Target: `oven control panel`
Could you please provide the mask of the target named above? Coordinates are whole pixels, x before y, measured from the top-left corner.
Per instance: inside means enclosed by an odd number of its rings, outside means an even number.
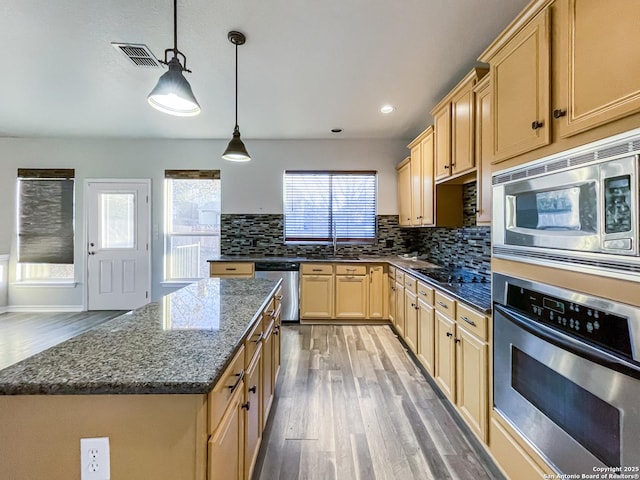
[[[580,338],[633,360],[632,344],[628,320],[624,317],[582,305],[525,288],[509,284],[507,290],[507,305],[519,311],[538,322],[562,331],[570,336]]]

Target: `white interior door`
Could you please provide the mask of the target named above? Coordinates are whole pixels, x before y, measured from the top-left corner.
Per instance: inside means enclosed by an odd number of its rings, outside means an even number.
[[[88,310],[134,309],[149,302],[150,276],[150,234],[149,230],[150,216],[149,193],[150,186],[149,181],[141,180],[130,181],[116,180],[112,181],[86,181],[87,225],[87,262]]]

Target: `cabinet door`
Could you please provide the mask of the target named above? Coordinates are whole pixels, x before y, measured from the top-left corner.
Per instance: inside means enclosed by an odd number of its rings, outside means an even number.
[[[411,179],[411,225],[421,225],[422,219],[422,174],[421,170],[422,164],[422,156],[421,145],[420,143],[411,148],[411,159],[410,163]]]
[[[395,288],[396,298],[396,307],[395,326],[397,331],[400,335],[404,337],[405,319],[404,285],[403,284],[396,282]]]
[[[261,440],[262,426],[262,415],[261,396],[262,384],[261,363],[262,349],[259,347],[246,373],[245,394],[245,402],[243,406],[245,414],[245,438],[244,461],[244,479],[250,479],[254,468]]]
[[[281,331],[282,327],[281,314],[281,308],[276,309],[276,315],[274,320],[273,343],[273,379],[272,383],[274,392],[275,395],[275,389],[276,383],[280,368],[281,362]]]
[[[303,319],[311,318],[324,319],[329,319],[333,318],[333,307],[334,299],[333,295],[334,289],[334,275],[301,275],[300,317]]]
[[[418,334],[417,357],[430,375],[434,376],[435,343],[434,336],[434,308],[419,299],[418,304],[419,308],[418,313]]]
[[[243,479],[244,457],[244,411],[242,407],[244,392],[244,386],[242,382],[236,389],[229,402],[228,407],[221,419],[215,432],[208,441],[208,479],[214,480]]]
[[[367,317],[368,295],[368,280],[366,275],[336,275],[336,289],[335,318],[340,319],[363,319]]]
[[[492,126],[490,113],[491,105],[491,93],[489,81],[489,76],[478,84],[475,91],[476,139],[476,160],[478,168],[477,177],[477,211],[476,222],[480,225],[491,224],[492,206],[492,180],[491,176],[492,144]]]
[[[388,278],[383,265],[368,266],[369,292],[368,318],[373,319],[383,319],[388,317],[387,311],[387,298],[386,289],[387,291]]]
[[[435,353],[436,357],[435,364],[435,379],[438,385],[446,396],[453,402],[455,402],[455,390],[456,386],[455,381],[455,345],[454,341],[455,331],[455,322],[436,310],[435,315],[435,336],[436,348]]]
[[[435,160],[435,179],[437,180],[446,177],[450,175],[451,150],[451,105],[447,104],[441,109],[434,113],[434,130],[435,140],[434,144]]]
[[[389,288],[388,292],[389,302],[389,319],[392,324],[395,324],[396,312],[396,283],[394,278],[389,277]]]
[[[412,218],[411,208],[412,204],[411,179],[410,162],[407,162],[397,170],[398,189],[399,217],[399,225],[404,226],[410,226]]]
[[[554,54],[559,57],[554,64],[558,69],[557,93],[554,90],[554,120],[560,137],[566,137],[636,112],[640,110],[640,43],[638,39],[638,27],[640,23],[640,3],[636,0],[613,0],[606,2],[595,0],[563,0],[556,3],[554,23],[558,22],[558,35],[554,39]]]
[[[274,326],[268,329],[263,341],[262,362],[262,396],[261,400],[262,408],[262,430],[264,430],[273,400],[274,382],[274,369],[273,346],[275,335],[273,334],[274,330]]]
[[[405,288],[405,320],[404,337],[405,341],[409,347],[414,353],[417,352],[418,334],[418,305],[417,296],[412,292]]]
[[[474,136],[475,136],[474,127],[475,120],[474,115],[475,106],[474,103],[473,82],[469,82],[466,86],[459,91],[451,100],[451,174],[459,174],[472,169],[475,165]]]
[[[486,344],[458,324],[456,336],[456,381],[457,385],[456,400],[459,410],[468,425],[481,440],[486,441],[488,406],[488,396],[487,373],[488,369],[487,352],[488,348]]]
[[[535,149],[550,143],[549,108],[549,12],[547,8],[536,16],[497,53],[491,61],[491,79],[493,102],[493,133],[494,163],[498,162]]]
[[[434,225],[434,217],[434,136],[431,132],[421,141],[422,161],[422,214],[421,225]]]

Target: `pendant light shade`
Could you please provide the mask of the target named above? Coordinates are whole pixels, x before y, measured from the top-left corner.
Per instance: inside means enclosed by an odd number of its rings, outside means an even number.
[[[183,75],[183,69],[177,57],[173,57],[168,63],[169,70],[162,75],[155,87],[148,96],[147,100],[151,106],[162,112],[177,116],[194,116],[200,113],[201,109],[193,93],[190,85]]]
[[[231,161],[242,162],[250,161],[251,160],[250,156],[247,151],[245,146],[240,137],[240,133],[238,125],[236,125],[233,132],[233,136],[226,149],[222,156],[223,159]]]
[[[168,71],[161,76],[156,85],[147,98],[148,102],[151,106],[164,113],[177,116],[194,116],[199,114],[201,110],[189,83],[184,76],[182,72],[192,72],[186,68],[186,56],[178,50],[177,43],[177,0],[174,0],[174,47],[165,50],[164,61],[160,60],[160,62],[168,66]],[[169,51],[173,54],[171,60],[167,61]],[[180,63],[179,56],[183,59],[184,66]]]
[[[236,62],[235,69],[235,126],[233,132],[232,138],[222,156],[223,159],[238,162],[246,162],[251,160],[251,158],[247,151],[245,146],[240,137],[240,132],[238,124],[238,46],[244,44],[246,40],[245,35],[240,32],[232,31],[228,33],[228,40],[235,45],[235,58]]]

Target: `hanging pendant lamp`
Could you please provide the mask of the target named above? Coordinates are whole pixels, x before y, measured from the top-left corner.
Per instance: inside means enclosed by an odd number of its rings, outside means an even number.
[[[228,40],[236,46],[235,53],[236,58],[235,75],[235,126],[233,131],[232,138],[222,156],[223,159],[238,162],[243,162],[250,161],[251,159],[240,137],[240,133],[238,123],[238,46],[244,44],[246,40],[245,35],[237,31],[232,31],[228,33]]]
[[[159,78],[158,82],[147,98],[149,104],[158,110],[165,113],[176,116],[194,116],[199,114],[201,110],[199,105],[193,93],[190,85],[183,75],[183,72],[192,72],[186,68],[186,56],[178,50],[177,43],[177,0],[174,0],[174,48],[166,49],[164,60],[159,62],[168,66],[168,71]],[[173,51],[173,57],[168,61],[168,53]],[[183,58],[184,68],[180,62],[179,55]]]

